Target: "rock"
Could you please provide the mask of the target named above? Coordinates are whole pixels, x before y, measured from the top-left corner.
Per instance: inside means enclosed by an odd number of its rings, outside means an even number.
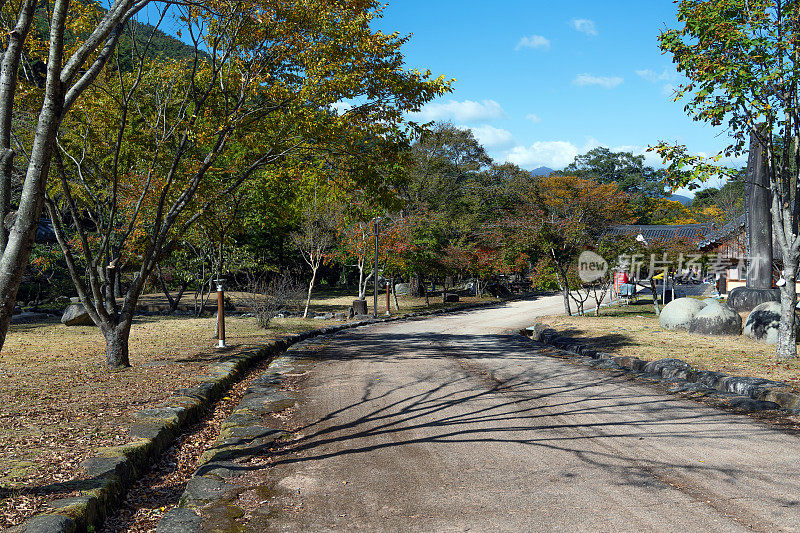
[[[399,283],[394,285],[395,294],[402,296],[409,295],[411,291],[409,283]]]
[[[314,316],[313,319],[318,320],[330,320],[334,318],[334,313],[326,313]]]
[[[200,516],[196,514],[193,510],[184,508],[175,508],[164,515],[157,525],[156,533],[189,533],[201,530],[202,520]]]
[[[761,304],[768,302],[780,302],[780,290],[776,288],[774,289],[757,289],[745,287],[736,287],[729,292],[727,303],[729,306],[738,312],[751,311]]]
[[[659,318],[659,322],[662,328],[669,330],[688,330],[692,319],[703,309],[707,306],[707,302],[691,298],[678,298],[668,303],[661,311]]]
[[[236,486],[228,483],[204,477],[198,476],[191,479],[187,484],[186,489],[181,498],[179,505],[190,506],[194,507],[211,500],[231,498],[235,492]]]
[[[749,314],[745,322],[744,331],[744,335],[750,338],[763,341],[769,344],[777,344],[779,332],[779,327],[781,308],[781,303],[773,301],[769,301],[757,305]]]
[[[688,363],[679,359],[670,358],[663,359],[646,363],[643,370],[648,373],[658,374],[664,378],[669,378],[677,376],[684,376],[691,372],[692,368]]]
[[[710,371],[693,371],[689,377],[690,381],[700,384],[710,389],[720,390],[722,384],[725,379],[730,377],[728,374],[720,372]]]
[[[45,319],[49,317],[49,315],[45,313],[31,312],[24,312],[12,316],[11,320],[11,324],[20,324],[36,322]]]
[[[444,302],[447,303],[456,303],[460,301],[459,295],[455,294],[445,294],[444,297]]]
[[[762,378],[749,377],[745,376],[730,376],[723,380],[725,391],[735,394],[745,396],[752,398],[757,398],[765,394],[769,389],[779,389],[784,390],[792,388],[786,383],[778,382]]]
[[[93,321],[82,304],[72,304],[66,308],[61,318],[62,325],[72,326],[95,325]]]
[[[524,330],[525,334],[535,341],[541,341],[542,335],[543,332],[548,329],[547,325],[540,323],[535,323],[529,327]]]
[[[21,533],[49,533],[56,532],[71,533],[77,531],[77,526],[75,522],[72,518],[66,516],[54,514],[43,514],[32,518],[20,525],[8,530],[12,533],[16,532]]]
[[[750,398],[737,396],[722,401],[723,405],[727,405],[729,407],[746,411],[752,411],[775,410],[780,409],[779,405],[773,402],[753,399]]]
[[[343,321],[347,319],[348,318],[347,313],[342,312],[338,312],[336,313],[335,313],[334,317],[336,320]]]
[[[707,335],[741,335],[742,323],[741,315],[725,304],[721,303],[707,305],[694,316],[690,322],[689,332]]]

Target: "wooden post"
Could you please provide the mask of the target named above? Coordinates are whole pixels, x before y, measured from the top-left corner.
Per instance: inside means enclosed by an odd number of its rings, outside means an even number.
[[[373,311],[373,317],[377,319],[378,295],[378,255],[379,233],[379,222],[380,218],[376,216],[374,223],[374,270],[373,274],[374,278],[373,280],[374,284]]]
[[[225,323],[224,298],[223,281],[225,281],[221,279],[216,280],[217,286],[217,293],[218,315],[217,319],[218,331],[218,348],[226,348]]]
[[[386,316],[388,316],[391,314],[390,311],[390,282],[387,278],[386,283]]]

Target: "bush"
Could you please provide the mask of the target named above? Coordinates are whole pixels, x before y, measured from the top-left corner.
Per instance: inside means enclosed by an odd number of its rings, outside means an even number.
[[[304,296],[304,284],[287,273],[282,273],[268,281],[264,279],[251,279],[248,284],[246,301],[256,316],[257,321],[260,327],[267,328],[270,320],[280,313],[288,310],[293,306],[297,306]]]
[[[530,272],[530,278],[532,286],[535,289],[543,291],[555,291],[559,290],[559,286],[554,265],[546,257],[538,261]]]

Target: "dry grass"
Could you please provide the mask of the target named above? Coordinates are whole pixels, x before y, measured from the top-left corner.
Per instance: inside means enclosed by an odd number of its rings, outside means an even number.
[[[560,332],[571,336],[591,339],[591,343],[599,349],[622,356],[634,356],[644,360],[656,360],[664,358],[680,358],[698,369],[726,372],[730,374],[765,378],[790,383],[796,391],[800,391],[800,359],[786,364],[776,362],[775,347],[741,336],[709,337],[691,334],[681,331],[669,331],[661,329],[651,303],[640,302],[634,305],[602,308],[600,317],[588,316],[545,316],[541,320]]]
[[[66,327],[56,319],[36,324],[12,325],[0,356],[0,443],[4,452],[0,458],[0,529],[20,522],[40,509],[47,500],[72,494],[74,487],[68,483],[79,475],[77,464],[93,454],[94,448],[123,444],[129,440],[127,432],[134,412],[161,404],[177,389],[196,385],[208,365],[228,354],[215,349],[214,318],[160,317],[137,317],[131,332],[130,353],[132,368],[110,372],[105,367],[105,342],[96,326]],[[273,319],[268,330],[259,329],[254,318],[230,317],[226,322],[226,334],[231,350],[264,344],[273,338],[326,325],[325,321],[297,318]],[[317,312],[346,311],[355,297],[345,292],[321,293],[312,300],[311,314]],[[400,297],[401,314],[425,307],[425,299]],[[385,295],[380,296],[378,309],[380,314],[385,313]],[[146,295],[146,303],[158,303],[157,295]],[[442,307],[441,299],[431,298],[432,307]],[[235,304],[243,296],[234,292],[230,295]],[[462,302],[477,301],[466,297]]]

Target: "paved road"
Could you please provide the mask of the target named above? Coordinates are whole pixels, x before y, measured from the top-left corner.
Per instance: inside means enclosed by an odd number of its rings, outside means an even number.
[[[499,308],[346,331],[330,338],[313,353],[318,359],[301,379],[301,403],[294,416],[299,436],[271,467],[248,478],[250,483],[266,485],[254,493],[263,498],[248,527],[255,531],[800,531],[800,444],[798,437],[768,428],[752,420],[666,395],[640,383],[538,354],[534,344],[512,333],[530,324],[535,316],[560,311],[559,297],[505,304]]]

